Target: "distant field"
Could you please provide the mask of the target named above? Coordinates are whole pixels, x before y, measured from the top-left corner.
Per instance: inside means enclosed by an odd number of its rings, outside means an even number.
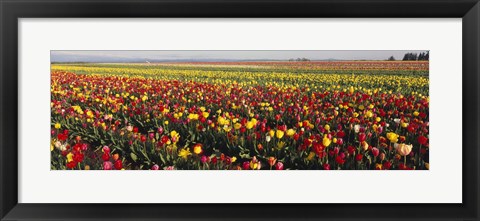
[[[101,68],[121,69],[132,66],[143,69],[161,70],[165,69],[172,70],[191,70],[214,71],[237,71],[260,72],[276,72],[299,73],[345,73],[349,74],[353,72],[359,74],[409,74],[428,75],[429,65],[428,61],[334,61],[332,62],[322,61],[316,62],[184,62],[156,63],[141,63],[101,64],[60,64],[54,66],[58,68],[65,66]]]

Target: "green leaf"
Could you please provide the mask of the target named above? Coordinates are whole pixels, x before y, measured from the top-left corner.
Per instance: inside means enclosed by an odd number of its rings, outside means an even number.
[[[159,154],[160,158],[160,159],[164,165],[166,162],[163,156],[163,154]],[[168,160],[168,157],[167,158]]]
[[[130,156],[135,163],[137,161],[137,157],[134,153],[130,153]]]

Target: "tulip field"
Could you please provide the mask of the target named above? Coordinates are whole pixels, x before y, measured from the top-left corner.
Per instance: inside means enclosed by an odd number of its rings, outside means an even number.
[[[50,149],[52,170],[429,170],[429,61],[256,61],[252,62],[187,62],[131,63],[59,63],[51,65],[51,140]]]

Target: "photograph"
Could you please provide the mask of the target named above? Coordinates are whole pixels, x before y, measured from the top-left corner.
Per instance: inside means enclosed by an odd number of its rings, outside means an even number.
[[[429,170],[429,50],[179,50],[171,51],[149,50],[51,50],[50,55],[50,170]]]

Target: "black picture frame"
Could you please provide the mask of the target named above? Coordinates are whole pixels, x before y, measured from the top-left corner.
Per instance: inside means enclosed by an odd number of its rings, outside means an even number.
[[[140,1],[128,0],[111,1],[77,0],[0,0],[1,25],[0,94],[1,111],[0,116],[0,220],[199,220],[472,220],[479,220],[479,168],[479,101],[480,5],[477,0],[298,0],[244,0],[144,0]],[[241,17],[275,18],[280,17],[328,17],[341,18],[345,17],[398,18],[434,18],[453,17],[462,18],[463,70],[462,80],[463,124],[462,146],[463,152],[462,176],[463,180],[463,203],[459,204],[28,204],[18,203],[18,87],[18,18],[75,18],[77,17],[99,18],[140,17],[210,17],[214,18]]]

